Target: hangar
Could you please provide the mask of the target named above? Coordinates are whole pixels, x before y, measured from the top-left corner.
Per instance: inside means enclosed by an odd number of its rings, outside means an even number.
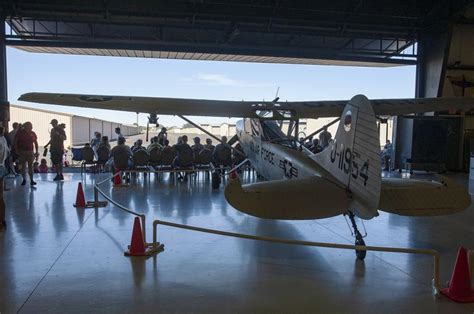
[[[65,131],[67,137],[64,143],[65,147],[81,146],[90,142],[90,139],[94,137],[94,132],[99,132],[108,137],[111,141],[117,139],[117,135],[114,131],[116,127],[120,127],[124,136],[131,136],[139,134],[138,127],[94,118],[38,109],[34,109],[27,107],[10,104],[10,117],[12,122],[18,122],[22,123],[28,121],[32,122],[36,132],[40,146],[49,141],[50,123],[51,119],[57,119],[59,123],[65,123],[66,127]]]
[[[15,218],[11,218],[16,237],[2,237],[1,275],[2,311],[108,311],[249,312],[369,311],[472,312],[472,304],[458,305],[445,299],[433,301],[424,281],[430,277],[430,261],[385,253],[375,253],[363,264],[353,262],[353,256],[340,251],[254,242],[249,243],[210,235],[197,236],[174,229],[160,229],[161,238],[171,249],[149,260],[124,260],[117,256],[117,247],[129,237],[130,216],[109,208],[92,212],[66,210],[75,193],[69,184],[81,179],[72,175],[63,186],[44,185],[51,194],[24,193]],[[58,53],[128,57],[276,63],[387,66],[416,65],[416,97],[472,97],[473,13],[472,1],[333,1],[329,3],[269,1],[199,1],[149,2],[114,1],[96,2],[70,1],[12,1],[1,3],[0,44],[0,118],[6,126],[9,120],[9,101],[7,93],[6,45],[36,53]],[[225,200],[203,186],[168,185],[154,180],[152,185],[130,192],[110,188],[113,199],[129,207],[142,208],[142,213],[172,218],[176,222],[230,229],[238,232],[304,240],[334,241],[334,236],[347,243],[346,235],[340,233],[342,221],[331,219],[320,222],[289,223],[255,219],[235,212]],[[409,159],[415,164],[434,163],[426,157],[439,156],[450,170],[467,170],[472,131],[470,113],[445,111],[433,115],[399,118],[394,125],[395,164],[399,167]],[[410,220],[389,214],[380,215],[379,223],[366,226],[372,234],[376,234],[380,245],[434,247],[443,253],[441,268],[442,280],[448,280],[458,245],[473,246],[472,207],[454,217]],[[455,130],[442,139],[443,145],[427,145],[423,130]],[[160,201],[148,198],[152,186],[159,191]],[[84,254],[93,256],[94,265],[86,265]],[[467,186],[465,177],[453,177]],[[92,184],[86,187],[86,194],[92,194]],[[431,150],[442,146],[444,151]]]

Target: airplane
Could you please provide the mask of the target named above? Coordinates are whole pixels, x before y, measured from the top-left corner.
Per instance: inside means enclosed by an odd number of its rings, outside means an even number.
[[[435,181],[414,179],[382,177],[377,118],[390,116],[434,111],[461,110],[467,111],[474,108],[474,99],[459,98],[380,99],[371,101],[363,95],[357,95],[348,101],[316,101],[278,102],[278,98],[269,102],[235,101],[146,97],[108,96],[42,93],[28,93],[21,96],[18,100],[46,104],[149,113],[155,124],[157,114],[242,117],[236,124],[236,136],[245,154],[253,167],[266,181],[242,185],[240,178],[230,179],[224,191],[227,201],[237,210],[256,217],[270,219],[296,220],[319,219],[342,215],[349,217],[356,245],[366,245],[355,219],[368,220],[378,216],[380,211],[406,216],[431,216],[452,214],[465,210],[471,203],[471,197],[467,190],[446,177],[440,177]],[[333,117],[340,116],[340,122],[333,141],[320,153],[312,153],[298,141],[298,120],[304,118]],[[290,126],[286,135],[282,130],[277,121],[290,120]],[[363,260],[366,255],[366,250],[356,250],[356,259]]]

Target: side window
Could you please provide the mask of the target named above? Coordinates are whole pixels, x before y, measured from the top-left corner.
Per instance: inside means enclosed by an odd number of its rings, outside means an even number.
[[[244,131],[249,134],[253,133],[251,131],[251,119],[247,118],[245,118],[244,121]]]
[[[260,131],[259,133],[260,127],[260,122],[256,119],[251,119],[251,134],[258,137],[260,136]]]

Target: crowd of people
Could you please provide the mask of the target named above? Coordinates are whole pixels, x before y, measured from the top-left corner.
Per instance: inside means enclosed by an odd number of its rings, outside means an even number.
[[[45,166],[47,171],[47,164],[45,159],[41,159],[41,164],[38,164],[37,160],[39,156],[39,148],[37,135],[33,130],[33,126],[31,122],[26,122],[22,124],[15,122],[12,125],[12,130],[6,134],[4,127],[0,127],[0,158],[2,162],[0,164],[0,231],[6,230],[5,213],[5,205],[3,197],[4,185],[4,179],[8,176],[16,177],[20,173],[22,177],[21,185],[26,185],[28,177],[31,187],[37,184],[34,179],[34,172],[44,171]],[[51,159],[57,173],[55,180],[63,180],[62,169],[62,160],[64,152],[64,148],[63,144],[66,139],[65,128],[65,124],[60,124],[54,118],[51,122],[52,127],[50,141],[44,145],[50,148]]]
[[[237,157],[232,155],[232,148],[227,142],[227,138],[223,136],[220,143],[214,147],[211,137],[206,139],[205,146],[201,142],[201,138],[197,137],[193,139],[194,145],[188,144],[188,137],[184,135],[178,138],[177,142],[171,146],[167,134],[166,128],[162,128],[158,135],[151,138],[149,145],[145,147],[142,139],[136,140],[132,146],[126,145],[126,139],[122,136],[118,137],[117,145],[110,150],[106,164],[118,169],[125,167],[129,167],[133,165],[134,156],[141,154],[150,157],[155,151],[160,154],[174,157],[168,166],[175,168],[183,168],[192,167],[196,165],[207,164],[211,162],[217,166],[230,166]],[[108,141],[103,136],[99,142],[100,134],[96,134],[96,137],[91,141],[90,146],[97,152],[101,144],[106,145]],[[125,164],[124,160],[128,161]]]

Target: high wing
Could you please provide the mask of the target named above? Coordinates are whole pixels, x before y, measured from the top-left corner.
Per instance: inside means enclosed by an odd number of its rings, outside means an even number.
[[[38,93],[28,93],[22,95],[18,100],[31,102],[67,106],[149,113],[156,113],[166,115],[186,115],[228,117],[246,117],[253,118],[257,117],[256,110],[291,110],[296,118],[302,118],[336,117],[341,114],[348,100],[314,101],[295,101],[278,103],[257,101],[237,101],[194,99],[150,97],[122,96],[89,95],[73,94]],[[474,108],[474,98],[416,98],[412,99],[382,99],[370,100],[376,116],[390,116],[435,111],[458,110],[467,111]]]

